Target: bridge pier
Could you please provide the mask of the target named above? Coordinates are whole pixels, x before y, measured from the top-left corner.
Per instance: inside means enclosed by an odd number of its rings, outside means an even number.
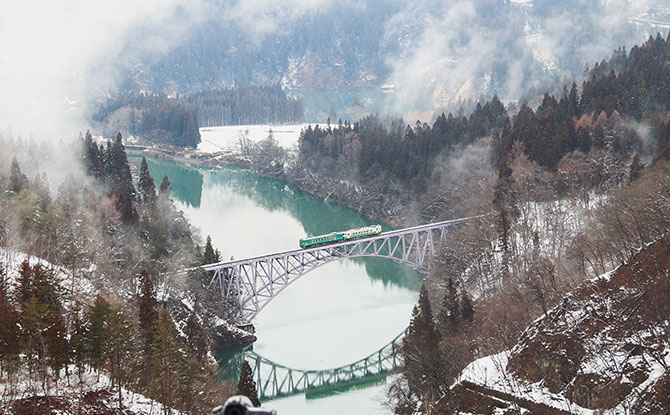
[[[241,324],[237,325],[237,329],[238,328],[245,331],[250,334],[255,334],[255,326],[251,323],[244,323],[246,324]]]

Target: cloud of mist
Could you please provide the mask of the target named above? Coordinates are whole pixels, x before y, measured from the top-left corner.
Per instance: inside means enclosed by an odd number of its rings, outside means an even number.
[[[592,67],[594,62],[609,58],[615,48],[641,43],[651,34],[666,27],[658,24],[659,20],[670,18],[670,7],[665,0],[647,0],[639,1],[617,0],[598,1],[586,0],[565,0],[560,2],[537,0],[531,2],[483,0],[453,0],[449,1],[420,0],[410,3],[387,23],[386,42],[400,41],[401,53],[396,56],[388,56],[388,63],[392,70],[389,82],[394,85],[397,93],[393,110],[400,113],[417,108],[438,108],[463,98],[489,97],[496,93],[504,100],[515,100],[536,83],[581,76],[585,63]]]
[[[206,6],[202,0],[121,0],[113,2],[56,0],[51,1],[24,0],[0,2],[0,108],[0,128],[11,126],[12,133],[49,139],[74,137],[86,126],[85,117],[92,99],[113,91],[119,80],[120,70],[117,60],[123,50],[131,40],[138,50],[159,53],[167,51],[200,17]]]

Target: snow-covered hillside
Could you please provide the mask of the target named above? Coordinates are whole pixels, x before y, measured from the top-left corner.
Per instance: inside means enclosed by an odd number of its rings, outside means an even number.
[[[596,413],[609,415],[669,413],[670,405],[667,389],[669,383],[670,345],[667,336],[670,306],[667,300],[670,271],[670,238],[666,237],[641,250],[632,260],[612,272],[586,282],[559,305],[531,324],[511,350],[476,360],[463,370],[453,389],[513,402],[532,411],[532,405],[545,405],[562,413],[591,415]]]

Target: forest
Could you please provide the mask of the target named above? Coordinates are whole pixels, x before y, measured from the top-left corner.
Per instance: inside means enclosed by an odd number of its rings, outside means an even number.
[[[140,142],[186,148],[196,148],[201,141],[199,127],[254,124],[275,124],[302,123],[304,111],[302,101],[288,96],[278,83],[271,86],[246,86],[231,88],[203,90],[186,95],[172,98],[164,94],[125,92],[101,104],[92,117],[104,136],[112,136],[120,131],[129,135]]]
[[[627,263],[644,247],[662,238],[670,230],[668,196],[670,185],[670,65],[670,39],[658,35],[629,50],[616,49],[609,60],[596,63],[579,85],[577,81],[559,85],[534,106],[524,103],[512,112],[496,98],[478,105],[470,115],[440,114],[431,125],[419,122],[406,126],[401,118],[371,116],[353,123],[346,122],[326,127],[309,127],[301,133],[298,154],[283,161],[286,179],[309,191],[358,208],[375,217],[407,224],[481,215],[448,236],[423,285],[404,343],[404,376],[390,388],[390,405],[398,414],[412,414],[418,406],[423,413],[450,413],[463,405],[462,389],[451,391],[450,386],[473,359],[512,349],[528,324],[554,308],[584,282]],[[601,398],[574,398],[569,379],[552,388],[593,409],[609,409]],[[614,405],[630,399],[624,387],[607,404]],[[650,359],[655,355],[653,339],[639,343]],[[523,371],[528,361],[517,360],[507,369]],[[622,373],[604,378],[597,382],[620,381]],[[656,398],[649,405],[665,405]]]
[[[302,102],[298,99],[288,97],[279,84],[268,86],[256,86],[250,85],[233,88],[215,89],[199,91],[184,96],[184,100],[196,112],[198,124],[202,127],[232,125],[281,124],[302,123],[304,110]]]
[[[199,126],[194,111],[179,100],[170,98],[164,94],[159,94],[126,92],[122,93],[102,104],[92,116],[92,121],[98,123],[103,136],[113,136],[119,131],[146,142],[186,148],[196,148],[200,140]]]
[[[1,412],[20,414],[34,413],[39,405],[75,412],[94,413],[124,409],[131,395],[140,393],[162,404],[161,411],[167,415],[174,409],[191,414],[206,413],[235,391],[234,384],[217,382],[214,377],[216,366],[210,351],[218,340],[210,322],[218,318],[230,318],[233,314],[214,300],[206,287],[207,277],[198,272],[176,273],[181,269],[217,261],[220,256],[208,237],[204,244],[172,202],[169,179],[165,177],[156,185],[143,158],[138,169],[128,161],[120,132],[114,142],[96,143],[89,132],[68,147],[72,158],[59,156],[49,143],[25,143],[19,138],[1,136],[3,150],[0,162],[0,251],[4,265],[0,271],[0,379],[4,385]],[[71,392],[76,384],[85,385],[86,395]],[[56,190],[50,187],[49,175],[59,183]],[[28,391],[44,397],[25,398]],[[112,385],[99,384],[101,377]]]

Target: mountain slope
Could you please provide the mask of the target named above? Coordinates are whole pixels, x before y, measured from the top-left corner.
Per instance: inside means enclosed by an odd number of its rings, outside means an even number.
[[[456,392],[480,387],[479,393],[491,396],[486,390],[497,392],[574,413],[589,414],[598,409],[606,414],[645,414],[668,413],[670,409],[670,339],[668,333],[670,318],[670,236],[666,236],[644,248],[627,263],[612,272],[585,283],[560,304],[528,327],[512,350],[477,360],[466,367],[454,388]],[[443,402],[452,406],[458,398],[447,396]]]

